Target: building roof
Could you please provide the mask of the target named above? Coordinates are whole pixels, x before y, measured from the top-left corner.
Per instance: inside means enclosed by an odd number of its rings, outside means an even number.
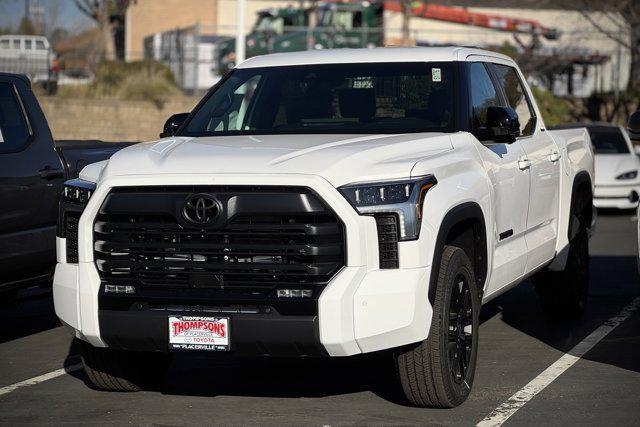
[[[388,47],[384,48],[314,50],[286,53],[278,53],[253,57],[239,64],[237,68],[251,68],[277,66],[349,63],[403,62],[440,62],[463,61],[470,55],[478,55],[489,56],[503,60],[512,61],[508,56],[485,50],[472,48],[451,46],[449,47],[423,47],[401,48]]]

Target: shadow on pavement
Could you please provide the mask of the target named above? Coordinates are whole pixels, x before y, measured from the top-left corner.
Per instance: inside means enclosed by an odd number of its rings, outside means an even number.
[[[637,273],[636,258],[631,256],[592,256],[590,260],[590,280],[589,301],[585,317],[580,320],[563,320],[547,318],[543,313],[534,288],[530,282],[526,282],[487,304],[482,310],[500,311],[501,320],[510,326],[563,352],[569,352],[572,348],[619,311],[640,294],[640,280]],[[604,340],[582,358],[640,373],[640,313],[636,313],[625,322],[616,328],[609,336],[614,343],[603,346]]]
[[[54,328],[61,324],[55,314],[51,292],[51,288],[32,288],[20,292],[16,306],[7,308],[0,308],[0,324],[2,324],[2,328],[0,328],[0,343],[6,342],[34,334]]]

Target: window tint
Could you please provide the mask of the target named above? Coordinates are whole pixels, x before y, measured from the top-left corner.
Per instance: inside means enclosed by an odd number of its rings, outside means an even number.
[[[508,106],[514,109],[518,115],[520,126],[521,136],[527,136],[532,134],[535,123],[535,116],[527,99],[524,88],[515,69],[506,65],[493,64],[493,68],[495,72],[497,83],[502,89],[507,99]]]
[[[218,135],[226,133],[265,134],[374,133],[445,132],[453,130],[454,102],[453,87],[454,77],[452,63],[373,63],[369,64],[341,64],[237,69],[209,98],[195,114],[183,134],[193,136]]]
[[[472,63],[470,67],[470,75],[471,97],[473,112],[474,128],[486,126],[487,107],[491,106],[496,106],[500,105],[499,97],[492,81],[483,63]]]
[[[229,98],[213,108],[210,121],[206,130],[218,132],[247,130],[247,126],[244,123],[246,119],[248,109],[261,77],[260,75],[256,75],[238,87]]]
[[[613,127],[589,127],[588,129],[592,144],[594,148],[594,152],[598,154],[629,154],[629,149],[627,143],[619,128]]]
[[[26,145],[29,134],[22,109],[19,103],[12,85],[4,83],[0,83],[0,153],[14,152],[20,150]]]

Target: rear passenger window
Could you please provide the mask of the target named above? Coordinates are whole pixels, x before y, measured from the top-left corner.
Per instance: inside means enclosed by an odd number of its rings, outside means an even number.
[[[29,136],[29,132],[25,118],[14,88],[11,84],[4,83],[0,83],[0,154],[19,151],[23,149],[27,144]]]
[[[470,67],[470,88],[473,113],[474,128],[486,127],[487,108],[490,106],[500,106],[500,101],[497,92],[485,66],[483,63],[472,63]]]
[[[515,69],[506,65],[493,64],[493,67],[498,85],[503,91],[507,100],[508,106],[514,109],[518,115],[520,124],[521,136],[527,136],[532,134],[535,123],[535,115],[527,98],[525,90],[521,82]]]

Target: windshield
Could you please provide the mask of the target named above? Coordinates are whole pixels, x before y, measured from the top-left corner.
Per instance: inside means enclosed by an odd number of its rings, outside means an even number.
[[[366,64],[347,64],[253,68],[236,70],[203,102],[181,135],[193,136],[249,134],[380,133],[447,132],[453,131],[454,103],[452,63],[399,63],[389,64],[370,63]]]
[[[620,129],[616,127],[589,127],[588,129],[593,147],[594,147],[594,152],[598,154],[629,154],[629,149],[627,143]]]

